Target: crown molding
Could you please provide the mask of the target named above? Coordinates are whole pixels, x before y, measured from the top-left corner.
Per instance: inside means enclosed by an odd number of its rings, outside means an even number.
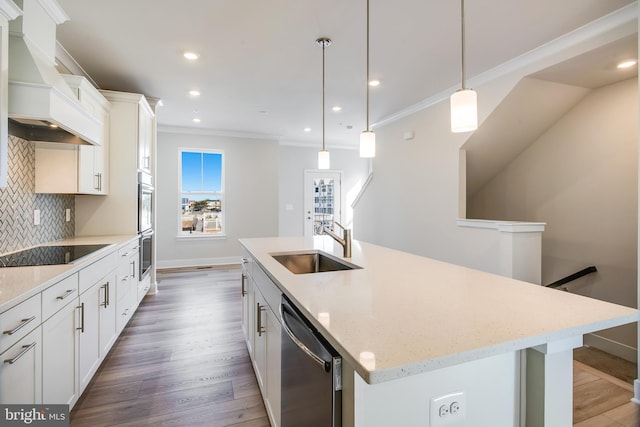
[[[0,0],[0,16],[4,17],[9,21],[13,20],[22,15],[22,11],[13,1],[9,0]]]

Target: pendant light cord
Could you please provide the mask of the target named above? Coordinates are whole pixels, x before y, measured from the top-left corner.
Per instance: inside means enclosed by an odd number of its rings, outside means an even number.
[[[461,0],[461,74],[462,90],[466,90],[465,81],[465,36],[464,13],[464,0]]]
[[[366,17],[366,131],[369,132],[369,78],[370,80],[369,71],[369,0],[367,0]]]
[[[322,45],[322,150],[325,151],[325,93],[325,42]]]

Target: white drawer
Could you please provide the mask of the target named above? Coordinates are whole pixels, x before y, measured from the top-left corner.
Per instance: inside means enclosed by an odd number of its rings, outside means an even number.
[[[129,243],[118,250],[118,256],[121,260],[125,258],[127,258],[137,252],[139,248],[139,242],[138,240],[134,240]]]
[[[41,322],[41,295],[38,293],[25,301],[0,314],[0,353],[2,353],[42,323]]]
[[[72,301],[77,301],[78,295],[78,272],[60,281],[46,289],[42,293],[42,318],[43,322],[62,308]]]
[[[255,264],[253,270],[253,278],[254,282],[266,300],[271,309],[275,313],[279,313],[279,306],[281,302],[281,296],[282,294],[280,290],[266,274],[259,265]]]
[[[118,256],[115,251],[79,271],[79,288],[80,295],[116,268],[118,260]]]

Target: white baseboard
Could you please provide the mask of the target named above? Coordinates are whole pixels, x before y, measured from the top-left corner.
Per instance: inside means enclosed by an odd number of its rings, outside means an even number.
[[[187,259],[167,260],[156,260],[156,268],[160,269],[194,267],[225,265],[231,265],[240,264],[240,257],[218,257],[214,258]]]
[[[584,336],[584,344],[596,348],[634,363],[637,363],[637,349],[632,347],[595,334],[588,334]]]

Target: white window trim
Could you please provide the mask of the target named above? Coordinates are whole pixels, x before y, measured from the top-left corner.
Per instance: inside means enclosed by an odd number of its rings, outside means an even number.
[[[218,149],[196,148],[179,147],[177,159],[178,163],[178,172],[177,205],[177,218],[176,229],[178,232],[176,236],[176,240],[196,240],[201,239],[218,240],[227,238],[226,227],[226,193],[225,189],[226,185],[225,173],[226,165],[225,154],[224,150]],[[180,210],[183,194],[190,194],[188,193],[182,193],[182,152],[204,153],[217,154],[222,154],[222,164],[221,171],[222,179],[220,192],[215,192],[215,194],[221,194],[222,206],[222,217],[221,224],[222,232],[214,234],[183,234],[182,230],[182,216]],[[206,192],[202,193],[194,192],[194,194],[207,194]]]

